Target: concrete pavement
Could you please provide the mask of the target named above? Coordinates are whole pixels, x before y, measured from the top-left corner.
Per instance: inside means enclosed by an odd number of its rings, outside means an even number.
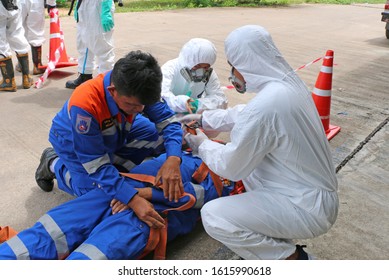
[[[389,259],[389,241],[387,237],[389,230],[389,175],[388,171],[389,131],[388,127],[389,109],[388,81],[389,77],[389,41],[385,37],[384,23],[380,22],[383,5],[304,5],[287,7],[235,8],[211,8],[123,14],[118,12],[115,16],[116,25],[114,34],[116,59],[120,58],[130,50],[139,49],[151,52],[162,63],[177,56],[182,45],[192,37],[204,37],[214,42],[218,50],[218,59],[214,67],[224,85],[228,85],[229,68],[224,55],[223,41],[230,31],[244,24],[260,24],[269,30],[276,44],[292,67],[296,68],[324,55],[327,49],[334,50],[334,67],[331,114],[331,123],[341,127],[341,132],[330,141],[335,164],[338,168],[340,208],[337,222],[327,234],[311,240],[297,240],[309,246],[307,250],[319,259],[358,260]],[[41,215],[51,208],[72,198],[55,188],[52,193],[44,193],[36,185],[34,175],[42,150],[49,145],[47,138],[51,120],[72,91],[65,88],[65,82],[76,77],[76,66],[55,71],[41,89],[19,90],[15,93],[0,92],[0,226],[10,225],[17,230],[32,226]],[[199,223],[196,231],[175,241],[168,247],[168,259],[235,259],[235,255],[225,247],[207,236]],[[62,16],[61,20],[68,55],[76,57],[76,27],[72,17]],[[313,87],[320,69],[321,61],[297,72],[309,87]],[[240,103],[246,103],[253,95],[249,94],[241,95],[232,90],[227,90],[230,106]],[[21,76],[17,72],[16,83],[21,86]],[[44,46],[45,56],[48,52],[48,40]],[[46,26],[48,35],[49,24],[48,20]],[[222,135],[227,140],[229,135]]]

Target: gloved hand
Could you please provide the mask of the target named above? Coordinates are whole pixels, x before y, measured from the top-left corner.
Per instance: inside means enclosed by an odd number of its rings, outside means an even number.
[[[197,121],[202,127],[201,119],[202,121],[202,115],[200,114],[188,114],[183,116],[177,117],[176,116],[177,121],[183,124],[187,124],[193,121]]]
[[[112,0],[104,0],[102,1],[101,14],[101,21],[104,32],[108,32],[109,31],[114,27],[114,23],[113,16],[111,12],[111,8],[113,3]]]
[[[187,104],[188,111],[190,114],[195,113],[197,112],[199,104],[199,100],[198,99],[192,100],[194,99],[188,99]]]
[[[187,133],[184,137],[184,138],[186,142],[192,150],[192,154],[197,156],[199,147],[205,140],[210,139],[205,135],[207,134],[203,133],[201,129],[197,128],[196,131],[196,135],[190,134],[192,133]]]

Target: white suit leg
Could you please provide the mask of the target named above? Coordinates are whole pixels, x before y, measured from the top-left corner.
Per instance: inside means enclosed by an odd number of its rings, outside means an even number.
[[[11,56],[12,54],[9,44],[8,44],[6,27],[7,19],[1,15],[0,18],[0,55],[4,56],[5,57]],[[2,57],[0,57],[0,58],[4,58]]]
[[[113,30],[104,33],[101,23],[101,1],[91,0],[83,0],[83,1],[78,11],[79,19],[77,26],[77,46],[79,54],[79,72],[85,74],[93,74],[95,58],[98,65],[98,73],[102,73],[108,70],[112,70],[114,65],[113,34]],[[112,14],[114,10],[114,6],[112,2]]]
[[[233,251],[245,259],[284,259],[294,253],[296,249],[295,245],[291,240],[297,238],[302,239],[315,237],[315,233],[311,230],[316,228],[315,222],[303,211],[296,208],[285,196],[264,190],[259,190],[232,196],[219,198],[206,204],[201,211],[202,219],[205,229],[210,236],[224,244]]]
[[[8,27],[6,30],[7,37],[6,37],[11,49],[19,54],[24,54],[28,52],[30,48],[26,38],[24,36],[24,29],[22,25],[22,20],[20,10],[16,15],[8,19]]]
[[[114,65],[114,55],[113,40],[112,36],[113,34],[113,30],[110,31],[105,33],[103,33],[98,36],[96,36],[96,43],[94,48],[97,60],[98,66],[98,73],[103,73],[107,71],[112,70]]]
[[[77,27],[77,40],[78,62],[78,72],[82,74],[93,74],[94,66],[94,55],[93,51],[89,48],[88,47],[87,38],[86,38],[81,34],[83,33],[80,29],[84,28],[82,25],[78,24]]]
[[[44,1],[40,0],[26,0],[21,2],[21,7],[23,22],[23,26],[25,30],[25,36],[29,44],[35,47],[42,46],[45,41],[44,31],[45,21],[45,14]]]

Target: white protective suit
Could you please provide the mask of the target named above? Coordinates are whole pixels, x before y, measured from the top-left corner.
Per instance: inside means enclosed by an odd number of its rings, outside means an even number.
[[[197,112],[200,113],[205,110],[212,109],[223,108],[227,108],[227,99],[221,87],[217,74],[213,71],[207,83],[201,82],[187,82],[180,72],[181,69],[185,67],[192,69],[196,64],[205,63],[212,65],[216,62],[216,49],[213,43],[208,40],[200,38],[193,38],[183,46],[178,57],[168,61],[161,67],[163,75],[162,90],[161,94],[171,109],[177,113],[181,113],[188,112],[187,105],[188,99],[198,100],[198,107]]]
[[[42,46],[45,41],[45,33],[44,35],[45,29],[45,5],[44,0],[19,0],[20,5],[19,5],[22,15],[23,26],[25,31],[25,36],[27,40],[31,46],[36,47]],[[47,0],[47,4],[51,6],[56,6],[56,0]]]
[[[6,10],[2,3],[0,3],[0,55],[7,57],[11,56],[13,50],[19,54],[23,54],[28,53],[30,47],[24,35],[24,28],[23,30],[20,8],[16,10],[10,11]],[[18,0],[14,0],[13,3],[19,7],[21,6]]]
[[[105,0],[82,0],[81,4],[78,10],[77,36],[78,64],[78,72],[82,74],[93,74],[95,61],[97,65],[97,70],[99,74],[113,69],[115,56],[114,54],[113,35],[114,28],[107,32],[104,32],[101,22],[101,3]],[[113,17],[115,9],[114,1],[112,4],[111,12]]]
[[[284,259],[293,254],[297,248],[291,239],[304,239],[316,237],[327,232],[336,221],[338,209],[337,181],[331,155],[329,144],[309,90],[284,59],[274,44],[268,32],[260,26],[249,25],[237,29],[228,36],[225,42],[225,50],[228,61],[243,75],[248,91],[257,92],[256,96],[244,107],[238,106],[228,110],[207,111],[203,115],[203,124],[212,123],[211,127],[233,127],[231,131],[231,142],[224,145],[205,139],[199,147],[199,155],[212,171],[221,176],[235,181],[243,180],[247,193],[218,199],[207,204],[202,210],[202,220],[205,228],[209,235],[221,242],[245,259]],[[215,123],[214,119],[222,120]]]

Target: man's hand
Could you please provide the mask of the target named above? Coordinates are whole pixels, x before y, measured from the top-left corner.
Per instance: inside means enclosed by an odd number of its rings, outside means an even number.
[[[110,204],[110,206],[112,209],[112,214],[120,213],[121,212],[129,209],[128,205],[125,204],[116,199],[113,199]]]
[[[154,228],[162,228],[165,226],[165,222],[163,218],[155,211],[153,205],[148,201],[140,196],[141,195],[136,194],[130,201],[128,205],[134,212],[140,220],[146,223],[149,227]]]
[[[173,200],[178,203],[178,199],[183,195],[184,191],[181,175],[180,168],[181,158],[174,156],[169,156],[165,162],[161,167],[156,176],[155,185],[158,186],[162,183],[161,187],[163,190],[165,198],[168,198],[170,202]]]
[[[184,137],[184,138],[186,142],[192,150],[193,155],[197,155],[198,153],[199,146],[204,142],[202,141],[209,139],[203,131],[202,133],[202,130],[198,128],[196,128],[196,135],[189,133],[187,133]]]
[[[116,199],[113,199],[110,204],[110,206],[112,209],[112,214],[120,213],[121,212],[129,209],[129,206],[123,203]],[[137,192],[138,190],[138,195],[145,199],[149,201],[151,201],[152,197],[152,189],[148,187],[146,188],[136,188]]]

